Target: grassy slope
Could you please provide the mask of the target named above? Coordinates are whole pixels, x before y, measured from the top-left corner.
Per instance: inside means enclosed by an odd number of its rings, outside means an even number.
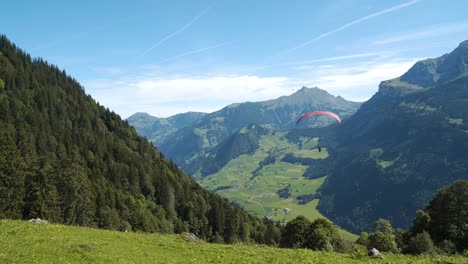
[[[231,161],[219,172],[201,180],[201,185],[210,190],[215,190],[220,187],[224,187],[218,193],[238,203],[251,213],[260,217],[269,216],[276,220],[291,220],[300,214],[312,220],[318,217],[323,217],[316,208],[319,200],[315,199],[307,204],[299,205],[296,199],[298,195],[314,194],[325,180],[326,175],[318,179],[310,180],[306,179],[302,176],[307,167],[299,164],[280,162],[281,157],[288,153],[293,153],[297,157],[304,158],[323,159],[329,156],[325,148],[319,153],[315,148],[319,138],[303,139],[302,146],[288,142],[283,133],[278,132],[270,134],[261,138],[260,143],[261,147],[252,155],[243,155]],[[278,158],[276,162],[265,166],[260,170],[258,176],[251,180],[252,173],[258,166],[259,162],[266,158],[271,151],[276,151]],[[278,196],[277,191],[287,186],[291,184],[291,197],[284,199]],[[344,230],[340,230],[341,235],[350,240],[356,240],[357,236]],[[284,207],[292,210],[288,215],[283,212]]]
[[[263,246],[247,245],[224,245],[203,243],[187,242],[179,235],[148,234],[126,233],[71,226],[34,224],[22,221],[0,220],[0,263],[338,263],[463,263],[467,263],[468,259],[459,256],[455,257],[414,257],[398,255],[386,255],[379,258],[374,258],[303,250],[281,249]]]

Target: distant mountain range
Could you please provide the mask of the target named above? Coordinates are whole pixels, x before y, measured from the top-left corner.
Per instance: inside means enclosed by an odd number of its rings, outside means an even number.
[[[274,206],[299,204],[319,198],[319,211],[342,227],[355,232],[370,230],[373,222],[381,217],[389,219],[397,227],[408,227],[417,209],[422,209],[438,189],[460,178],[468,178],[468,41],[464,41],[452,52],[441,57],[418,62],[406,73],[400,77],[382,82],[377,93],[362,105],[333,96],[317,88],[304,88],[291,95],[264,102],[233,104],[215,113],[207,114],[189,122],[183,127],[153,142],[165,154],[206,187],[227,196],[258,215],[275,215]],[[303,113],[312,109],[324,109],[336,112],[344,118],[343,125],[330,125],[333,120],[326,117],[310,119],[304,127],[294,127],[295,120]],[[317,192],[312,188],[300,189],[299,183],[309,186],[319,178],[321,186]],[[322,157],[313,151],[318,144],[326,147],[326,154]],[[280,180],[281,184],[267,184],[269,174],[271,179]],[[310,179],[311,183],[298,181],[297,177]]]
[[[195,116],[189,113],[180,115],[194,117],[185,119],[192,121],[185,124],[188,124],[172,133],[165,132],[175,130],[173,126],[162,128],[160,134],[166,135],[153,142],[167,157],[175,161],[184,171],[196,177],[207,176],[206,170],[200,170],[208,153],[214,151],[221,144],[237,131],[252,124],[257,124],[269,129],[284,130],[294,128],[295,121],[303,114],[309,111],[318,109],[333,111],[346,119],[354,113],[359,107],[360,103],[348,101],[339,96],[335,97],[325,91],[318,88],[308,88],[304,87],[295,93],[275,99],[261,102],[250,102],[233,104],[213,113]],[[136,124],[137,131],[144,136],[159,133],[152,130],[145,130],[140,122],[135,122],[141,114],[136,114],[127,119],[131,125]],[[313,122],[306,120],[301,126],[323,127],[334,121],[327,117],[317,117]],[[150,122],[145,127],[154,127]],[[175,119],[175,116],[168,119]],[[152,120],[162,120],[154,118]]]
[[[203,117],[207,114],[206,113],[196,112],[189,112],[185,113],[179,114],[166,118],[160,118],[152,116],[146,113],[136,113],[131,116],[126,120],[134,127],[135,127],[139,134],[146,137],[149,141],[153,142],[157,142],[164,141],[167,136],[181,128],[182,128]]]

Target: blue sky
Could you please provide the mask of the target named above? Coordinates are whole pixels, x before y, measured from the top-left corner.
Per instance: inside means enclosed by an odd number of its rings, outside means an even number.
[[[462,41],[468,39],[468,1],[444,0],[340,0],[335,1],[301,0],[233,0],[109,1],[16,0],[2,2],[0,32],[35,57],[41,57],[65,70],[83,85],[87,93],[125,118],[136,112],[146,112],[156,116],[165,117],[181,112],[196,111],[212,112],[234,102],[266,100],[290,94],[304,86],[311,87],[316,86],[350,100],[361,101],[368,99],[377,91],[380,81],[400,76],[418,60],[431,57],[437,57],[452,50]]]

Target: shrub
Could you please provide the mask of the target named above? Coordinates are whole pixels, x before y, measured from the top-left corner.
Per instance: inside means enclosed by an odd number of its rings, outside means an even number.
[[[387,252],[391,252],[395,253],[399,252],[395,239],[395,236],[391,234],[384,234],[381,230],[369,235],[369,243],[368,248],[375,248],[379,250],[380,251]]]
[[[309,227],[306,231],[306,239],[304,245],[308,248],[315,250],[328,251],[334,251],[342,241],[341,237],[340,237],[336,228],[331,222],[323,218],[318,218],[309,225]]]
[[[440,243],[439,243],[438,247],[443,253],[451,255],[451,254],[455,254],[457,249],[456,250],[456,246],[452,241],[448,240],[445,240]]]
[[[418,234],[410,239],[408,243],[407,250],[406,248],[407,253],[415,255],[421,255],[421,254],[434,252],[435,248],[432,240],[429,234],[425,231],[423,232]]]
[[[459,180],[448,187],[444,188],[437,193],[429,204],[426,209],[430,217],[429,232],[431,236],[436,243],[440,243],[445,240],[450,240],[456,245],[457,251],[461,253],[468,248],[468,220],[468,180]]]
[[[402,251],[405,251],[408,243],[410,233],[400,228],[397,228],[395,232],[395,240],[399,249]]]
[[[355,243],[354,245],[353,243],[353,248],[352,257],[358,259],[363,258],[368,256],[368,253],[367,246],[360,245]]]
[[[334,251],[340,253],[350,254],[354,253],[355,249],[355,244],[352,242],[347,240],[341,239],[335,244]]]
[[[369,234],[366,232],[362,232],[360,236],[356,241],[357,244],[364,246],[367,248],[367,247],[369,244]]]
[[[305,233],[308,228],[311,222],[306,218],[302,216],[299,216],[287,223],[283,230],[280,242],[280,247],[293,248],[303,248],[305,247],[304,243],[305,239]]]

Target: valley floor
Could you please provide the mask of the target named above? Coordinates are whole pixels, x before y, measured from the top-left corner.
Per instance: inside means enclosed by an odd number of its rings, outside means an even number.
[[[303,175],[308,167],[297,163],[292,163],[280,161],[287,154],[291,154],[295,157],[309,159],[322,160],[328,157],[328,153],[325,147],[320,153],[316,148],[320,138],[301,138],[302,143],[298,144],[288,141],[285,132],[275,132],[261,137],[260,142],[261,147],[253,154],[244,154],[232,160],[216,173],[205,177],[198,182],[205,188],[215,192],[237,203],[250,213],[260,218],[267,217],[276,221],[287,222],[301,215],[312,221],[319,217],[324,217],[317,209],[319,199],[314,199],[302,204],[298,202],[298,197],[302,195],[315,195],[318,189],[326,179],[326,175],[316,179],[306,179]],[[348,241],[355,241],[359,236],[339,228],[340,235]],[[277,191],[288,186],[290,187],[288,198],[280,198]],[[274,157],[272,162],[261,166],[259,164],[269,156]],[[287,208],[288,212],[283,212]]]
[[[227,245],[191,242],[184,240],[181,235],[127,233],[86,228],[49,224],[38,224],[22,221],[0,220],[0,263],[271,263],[430,263],[468,263],[468,259],[460,256],[424,256],[418,257],[398,255],[385,255],[378,258],[312,251],[303,249],[298,250],[277,248],[253,245]]]

